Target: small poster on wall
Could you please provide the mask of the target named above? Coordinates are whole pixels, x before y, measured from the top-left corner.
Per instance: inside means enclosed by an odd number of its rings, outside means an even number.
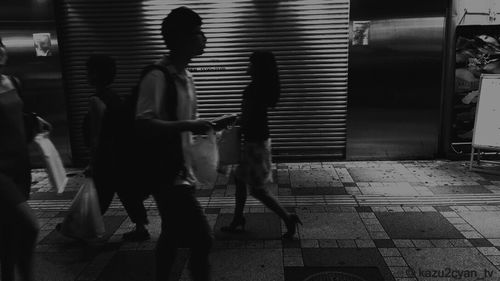
[[[353,21],[353,32],[352,45],[368,45],[369,43],[369,39],[370,21]]]
[[[51,38],[50,33],[34,33],[33,36],[35,51],[37,57],[42,56],[50,56],[52,55],[51,46]]]

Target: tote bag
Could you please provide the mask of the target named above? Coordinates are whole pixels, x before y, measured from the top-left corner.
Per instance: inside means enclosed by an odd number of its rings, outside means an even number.
[[[217,177],[217,168],[219,155],[217,146],[215,132],[211,131],[205,135],[201,135],[195,136],[191,149],[193,172],[199,184],[206,186],[214,185]]]
[[[92,178],[85,178],[85,180],[75,197],[71,205],[67,214],[59,228],[59,231],[65,236],[77,239],[88,240],[96,239],[101,237],[105,234],[105,230],[103,218],[101,214],[97,192]]]
[[[51,140],[50,140],[48,132],[44,132],[35,136],[34,140],[37,145],[43,156],[46,168],[47,173],[51,184],[56,189],[59,194],[63,192],[66,186],[68,179],[66,175],[66,171],[63,165],[62,161],[58,152]]]

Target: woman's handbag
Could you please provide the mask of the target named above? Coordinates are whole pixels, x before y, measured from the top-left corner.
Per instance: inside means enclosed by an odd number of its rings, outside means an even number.
[[[75,197],[63,222],[58,226],[58,230],[65,236],[76,239],[89,240],[100,238],[105,234],[105,230],[103,218],[101,214],[97,192],[95,188],[94,182],[91,177],[87,177]]]
[[[203,185],[210,186],[214,185],[217,178],[217,167],[219,159],[218,147],[217,146],[215,133],[213,130],[204,135],[199,135],[194,137],[194,141],[192,147],[191,147],[193,172],[199,184]]]
[[[49,137],[49,132],[43,132],[35,136],[34,140],[37,145],[43,156],[46,167],[46,169],[51,185],[56,189],[59,194],[63,192],[68,181],[66,174],[66,172],[59,154],[57,150],[52,142]]]

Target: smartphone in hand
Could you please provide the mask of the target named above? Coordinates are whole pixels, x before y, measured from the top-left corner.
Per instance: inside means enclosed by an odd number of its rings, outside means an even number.
[[[239,116],[235,114],[232,114],[228,115],[224,115],[216,118],[210,121],[214,124],[214,130],[219,131],[224,129],[228,127],[229,126],[233,125],[236,121],[238,117]]]

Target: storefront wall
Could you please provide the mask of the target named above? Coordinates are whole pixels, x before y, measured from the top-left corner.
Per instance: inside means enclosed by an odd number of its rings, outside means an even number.
[[[476,117],[476,109],[480,95],[479,91],[480,78],[482,74],[500,74],[500,64],[497,59],[500,55],[500,0],[479,0],[475,1],[453,0],[449,4],[450,8],[447,18],[447,29],[444,79],[443,134],[443,140],[441,149],[448,159],[469,159]]]
[[[9,59],[8,64],[5,70],[6,74],[13,75],[20,79],[22,88],[21,96],[25,104],[26,110],[35,112],[50,122],[53,126],[51,138],[66,164],[71,164],[71,153],[68,134],[68,125],[66,109],[66,101],[63,91],[63,85],[61,76],[60,61],[53,2],[49,0],[2,0],[0,6],[0,36],[8,49]],[[43,159],[34,147],[31,147],[32,162],[35,167],[43,166]],[[38,52],[35,41],[40,42]]]
[[[393,159],[431,159],[437,157],[441,123],[441,97],[443,61],[443,49],[445,26],[446,1],[427,0],[423,1],[409,1],[387,0],[375,1],[351,0],[351,25],[353,30],[349,52],[349,66],[347,159],[354,160],[372,159],[376,160]],[[364,43],[354,40],[364,31],[366,39]],[[360,24],[365,24],[364,30],[359,30]]]
[[[141,68],[153,62],[166,52],[159,30],[162,18],[173,8],[183,5],[191,7],[201,15],[204,21],[203,28],[208,40],[205,54],[193,60],[191,67],[197,86],[200,117],[211,118],[222,114],[239,112],[239,105],[242,91],[250,79],[245,73],[248,63],[248,58],[253,50],[262,49],[274,51],[281,71],[282,98],[277,108],[270,112],[271,133],[274,161],[345,159],[347,96],[348,44],[349,38],[349,0],[283,1],[233,0],[217,1],[130,1],[60,0],[57,5],[66,88],[69,99],[72,124],[71,136],[74,155],[76,159],[84,159],[88,155],[83,144],[81,128],[88,97],[92,92],[85,79],[85,61],[92,52],[102,52],[112,55],[118,62],[117,78],[113,87],[121,94],[128,94],[137,81]]]

